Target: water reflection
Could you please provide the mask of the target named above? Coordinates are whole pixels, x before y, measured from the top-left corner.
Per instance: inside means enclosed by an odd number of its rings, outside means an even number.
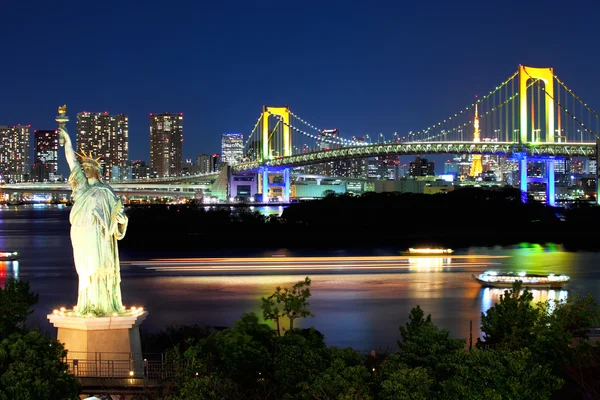
[[[408,257],[409,268],[410,272],[441,272],[444,270],[444,266],[449,266],[453,260],[451,258],[439,257]]]
[[[19,279],[19,261],[0,261],[0,287],[4,287],[5,281],[6,283],[7,278],[14,278]]]
[[[551,303],[549,307],[551,311],[554,307],[554,301],[557,300],[560,302],[566,301],[568,294],[568,290],[557,290],[551,289],[549,290],[545,289],[541,290],[537,289],[529,289],[533,296],[532,304],[536,304],[542,302],[550,301]],[[505,294],[508,289],[502,289],[485,287],[487,288],[481,289],[481,311],[486,312],[496,303],[500,300],[500,296]]]

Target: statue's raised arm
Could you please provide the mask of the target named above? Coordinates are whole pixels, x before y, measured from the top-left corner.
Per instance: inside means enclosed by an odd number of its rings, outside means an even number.
[[[70,169],[72,172],[74,168],[81,168],[81,166],[74,151],[71,140],[67,131],[65,127],[62,126],[58,128],[61,142],[64,142],[65,154]]]

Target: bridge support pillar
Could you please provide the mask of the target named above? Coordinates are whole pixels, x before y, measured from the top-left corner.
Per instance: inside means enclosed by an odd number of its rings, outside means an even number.
[[[264,203],[268,203],[269,201],[269,175],[268,170],[265,166],[265,168],[261,168],[260,172],[262,176],[262,202]]]
[[[283,197],[283,201],[287,204],[290,200],[290,168],[285,168],[283,172],[284,184]]]
[[[550,206],[556,206],[555,193],[555,177],[554,160],[546,160],[546,204]]]
[[[527,203],[528,197],[528,184],[527,157],[524,153],[519,159],[520,184],[521,196],[521,200],[523,203]]]
[[[258,170],[262,176],[262,201],[265,203],[269,202],[269,186],[275,186],[282,187],[282,196],[281,201],[285,202],[289,202],[290,198],[291,176],[290,172],[290,168],[279,169],[274,171],[269,171],[269,167],[262,167]],[[277,175],[283,175],[283,185],[280,183],[270,184],[269,179],[269,173],[272,172]]]

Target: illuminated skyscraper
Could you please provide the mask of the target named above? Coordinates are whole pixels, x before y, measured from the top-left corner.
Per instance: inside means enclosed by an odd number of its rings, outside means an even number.
[[[222,135],[222,141],[221,162],[226,163],[233,165],[239,163],[242,159],[244,155],[244,149],[243,134],[239,133],[226,133]]]
[[[409,169],[409,174],[411,177],[430,176],[435,176],[434,162],[428,162],[426,158],[421,158],[417,156],[415,162],[410,162]]]
[[[218,154],[206,155],[208,154],[200,154],[197,158],[197,164],[199,168],[199,173],[210,173],[218,171],[218,166],[220,159],[220,155]]]
[[[18,125],[16,126],[0,126],[0,180],[7,182],[20,182],[28,180],[31,168],[30,161],[30,126]]]
[[[475,177],[480,175],[483,171],[482,162],[481,163],[482,156],[479,154],[472,154],[472,164],[471,169],[468,176]],[[475,107],[474,130],[473,142],[480,142],[479,120],[478,115],[478,106],[476,102]]]
[[[31,179],[34,181],[43,182],[49,180],[53,176],[57,174],[58,168],[58,130],[34,130],[34,163],[32,167]]]
[[[173,113],[154,114],[150,113],[150,167],[156,168],[158,177],[180,176],[182,171],[182,167],[183,117],[183,113]]]
[[[100,157],[106,163],[103,165],[105,178],[111,178],[113,167],[126,166],[128,161],[128,116],[123,114],[113,115],[109,115],[106,111],[102,113],[98,112],[89,112],[85,111],[77,114],[77,151],[93,152],[94,157]]]

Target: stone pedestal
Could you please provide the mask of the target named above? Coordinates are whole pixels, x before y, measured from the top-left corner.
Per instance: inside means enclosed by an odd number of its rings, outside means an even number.
[[[57,340],[63,344],[68,352],[67,356],[69,367],[77,376],[104,376],[109,377],[142,376],[144,369],[144,362],[142,354],[139,326],[148,315],[147,311],[140,311],[124,315],[109,317],[85,317],[70,315],[64,312],[46,315],[48,319],[58,330]]]

